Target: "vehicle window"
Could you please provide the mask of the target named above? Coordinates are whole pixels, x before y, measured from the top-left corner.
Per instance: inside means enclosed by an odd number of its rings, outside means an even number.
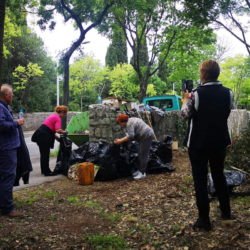
[[[171,99],[164,99],[160,100],[153,100],[147,101],[147,104],[150,106],[154,106],[159,108],[163,110],[171,108],[173,108],[173,103]]]

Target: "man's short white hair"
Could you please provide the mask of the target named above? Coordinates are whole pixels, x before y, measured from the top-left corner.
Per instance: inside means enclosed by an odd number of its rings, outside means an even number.
[[[12,93],[13,89],[12,89],[11,85],[7,84],[2,84],[0,90],[0,97],[2,97],[6,94]]]

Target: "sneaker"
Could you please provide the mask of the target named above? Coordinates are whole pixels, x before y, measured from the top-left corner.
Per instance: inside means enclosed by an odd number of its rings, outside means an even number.
[[[13,209],[10,213],[6,214],[2,214],[5,216],[12,218],[19,217],[23,217],[24,215],[24,214],[14,209],[14,211]]]
[[[209,218],[208,220],[204,220],[200,218],[199,217],[195,223],[194,222],[193,229],[195,231],[210,231],[212,228]]]
[[[132,173],[132,175],[133,177],[137,175],[139,175],[137,174],[141,171],[137,170],[136,171]]]
[[[141,173],[139,170],[137,174],[138,175],[133,176],[134,181],[135,180],[139,180],[142,179],[146,177],[146,173]]]

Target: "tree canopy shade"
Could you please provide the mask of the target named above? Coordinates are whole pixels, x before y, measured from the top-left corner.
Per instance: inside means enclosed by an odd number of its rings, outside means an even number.
[[[250,41],[247,39],[246,34],[248,30],[250,13],[250,0],[208,0],[204,1],[198,0],[185,0],[184,4],[186,11],[186,16],[188,17],[195,16],[195,19],[193,19],[196,25],[202,25],[207,24],[211,22],[218,25],[226,30],[237,39],[244,44],[249,55],[250,55]],[[243,16],[246,22],[242,22]],[[220,19],[221,16],[224,19]]]
[[[95,27],[100,24],[106,14],[113,3],[108,0],[107,1],[89,0],[84,1],[80,0],[40,0],[40,5],[39,12],[42,17],[39,22],[41,28],[45,28],[47,24],[51,30],[56,24],[54,20],[54,13],[56,12],[60,14],[64,17],[64,21],[66,22],[70,20],[74,20],[75,26],[79,29],[80,33],[78,39],[62,54],[61,61],[63,64],[64,73],[63,102],[64,105],[68,105],[69,99],[69,61],[72,55],[77,48],[81,45],[84,40],[86,35],[89,31]],[[66,125],[66,118],[63,122],[63,127],[67,126]],[[86,24],[86,28],[82,27],[84,22]],[[91,21],[91,24],[88,23]]]

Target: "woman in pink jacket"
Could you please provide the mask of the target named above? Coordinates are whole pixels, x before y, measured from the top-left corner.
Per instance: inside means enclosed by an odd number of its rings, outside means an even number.
[[[36,130],[32,137],[32,141],[37,143],[38,146],[40,151],[40,159],[41,173],[46,176],[50,176],[54,175],[52,171],[50,170],[49,166],[49,162],[50,148],[54,148],[55,134],[57,133],[61,134],[65,133],[65,131],[61,129],[61,118],[65,116],[66,115],[68,111],[68,107],[66,106],[56,106],[55,109],[55,113],[54,113],[47,117],[40,127]]]

